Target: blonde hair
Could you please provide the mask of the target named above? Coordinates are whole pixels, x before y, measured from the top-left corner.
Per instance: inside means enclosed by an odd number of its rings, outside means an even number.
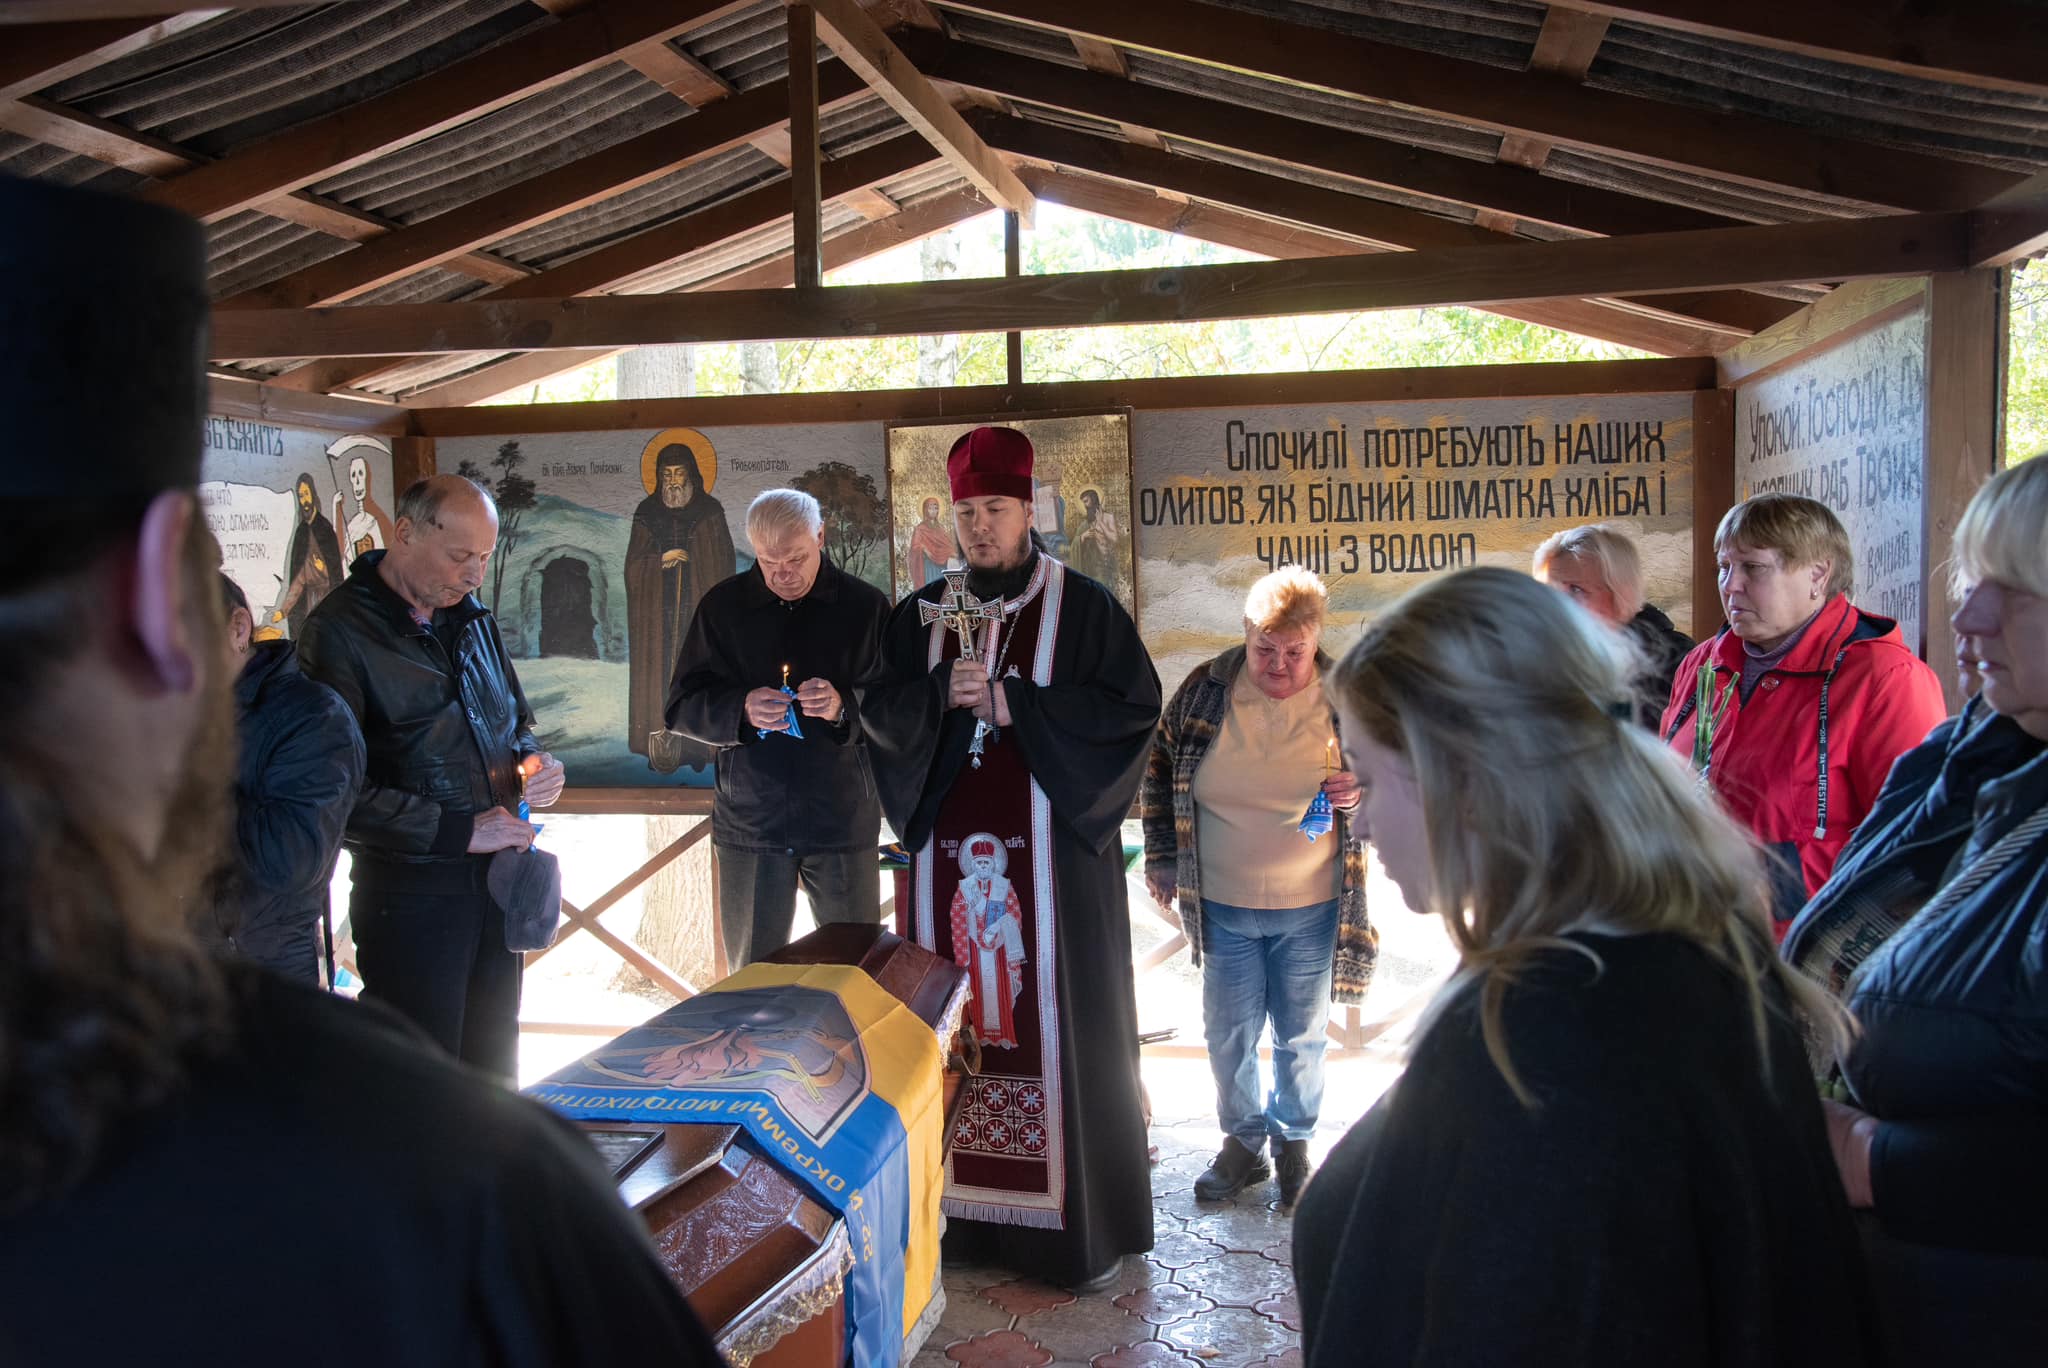
[[[1950,572],[1952,594],[1959,602],[1976,583],[1990,579],[2040,595],[2048,595],[2048,460],[2047,451],[1997,474],[1978,490],[1965,510],[1955,535]]]
[[[1306,629],[1319,634],[1326,620],[1327,589],[1315,574],[1297,565],[1288,565],[1267,574],[1253,584],[1245,601],[1244,618],[1255,629],[1268,633]]]
[[[1511,1062],[1501,1012],[1506,991],[1545,949],[1597,955],[1562,935],[1573,929],[1671,933],[1690,939],[1737,976],[1745,987],[1760,1056],[1768,1070],[1766,980],[1823,1027],[1838,1029],[1843,1015],[1823,993],[1777,961],[1769,930],[1770,891],[1761,855],[1751,837],[1711,801],[1657,738],[1625,720],[1634,652],[1623,635],[1607,630],[1532,579],[1505,568],[1462,570],[1409,592],[1383,615],[1333,670],[1328,688],[1342,718],[1406,760],[1418,779],[1432,904],[1460,952],[1461,968],[1431,1008],[1430,1021],[1468,991],[1477,991],[1486,1051],[1519,1099],[1535,1104]]]
[[[815,497],[801,490],[786,488],[771,488],[757,495],[748,506],[745,527],[749,539],[762,545],[773,546],[788,538],[804,535],[815,537],[823,528],[822,510]]]
[[[1587,524],[1555,533],[1538,546],[1532,559],[1532,575],[1547,582],[1549,565],[1559,556],[1596,566],[1608,591],[1612,594],[1619,619],[1624,623],[1635,617],[1645,605],[1644,576],[1639,555],[1631,538],[1607,524]]]
[[[1717,555],[1738,544],[1779,553],[1787,567],[1828,561],[1832,568],[1825,592],[1828,598],[1854,591],[1854,556],[1847,532],[1832,510],[1821,502],[1801,496],[1769,492],[1740,502],[1725,514],[1717,527],[1714,544]]]

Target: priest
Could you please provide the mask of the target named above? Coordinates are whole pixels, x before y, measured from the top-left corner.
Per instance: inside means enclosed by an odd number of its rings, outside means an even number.
[[[912,855],[909,900],[898,909],[902,934],[972,970],[1000,943],[984,920],[957,915],[958,895],[1000,870],[1019,924],[1001,973],[976,976],[975,991],[1001,994],[1009,1003],[969,1002],[969,1021],[1000,1023],[983,1035],[982,1068],[955,1128],[945,1199],[950,1257],[993,1262],[1085,1293],[1110,1287],[1124,1255],[1149,1250],[1153,1239],[1145,1134],[1140,1112],[1135,994],[1120,829],[1137,790],[1161,703],[1158,679],[1132,621],[1105,587],[1052,559],[1031,534],[1033,446],[1014,428],[981,427],[960,438],[947,457],[955,528],[967,563],[897,604],[884,634],[882,662],[860,700],[886,815]]]

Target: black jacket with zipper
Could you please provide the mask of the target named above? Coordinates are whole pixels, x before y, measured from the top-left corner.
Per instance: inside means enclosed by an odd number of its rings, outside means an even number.
[[[808,594],[788,602],[770,591],[757,565],[710,588],[690,622],[668,696],[665,720],[671,729],[717,748],[713,840],[727,849],[784,854],[830,853],[874,848],[880,836],[881,812],[855,703],[855,686],[875,671],[890,604],[880,591],[824,560]],[[781,686],[785,664],[791,689],[814,677],[826,678],[838,691],[845,707],[837,726],[798,713],[802,739],[774,732],[764,738],[744,716],[744,696],[754,688]]]
[[[339,694],[359,723],[368,756],[364,783],[347,825],[344,843],[353,855],[352,876],[358,884],[396,883],[418,891],[475,888],[476,866],[488,857],[466,854],[475,816],[496,806],[515,811],[521,791],[517,762],[540,749],[532,730],[533,719],[491,613],[473,595],[436,613],[433,628],[415,622],[405,602],[377,573],[385,551],[372,551],[356,559],[346,581],[322,602],[308,620],[298,648],[303,671]]]

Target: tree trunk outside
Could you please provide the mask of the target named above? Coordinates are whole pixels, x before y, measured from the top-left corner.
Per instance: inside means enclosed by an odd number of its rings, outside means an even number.
[[[920,387],[943,387],[955,384],[960,367],[960,340],[958,334],[917,336],[917,382]],[[942,232],[923,239],[920,248],[920,279],[928,281],[950,278],[958,273],[957,247],[952,232]]]
[[[714,939],[719,933],[715,914],[714,881],[710,842],[705,840],[655,874],[642,888],[642,917],[632,939],[639,947],[700,989],[714,980]],[[688,397],[695,395],[695,350],[689,344],[633,348],[619,357],[618,392],[620,399]],[[706,818],[656,816],[612,818],[644,825],[646,854],[656,854]],[[669,994],[629,964],[622,964],[613,982],[614,988],[665,1001]]]
[[[778,393],[781,389],[780,361],[777,346],[772,342],[749,342],[742,344],[742,371],[743,393],[750,394]]]

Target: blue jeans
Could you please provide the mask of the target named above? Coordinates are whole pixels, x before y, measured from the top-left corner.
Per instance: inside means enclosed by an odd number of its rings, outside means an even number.
[[[1339,900],[1293,909],[1252,909],[1202,899],[1203,994],[1206,1042],[1218,1093],[1218,1117],[1222,1130],[1256,1152],[1265,1147],[1268,1136],[1300,1141],[1313,1135],[1323,1095],[1323,1063]],[[1273,1026],[1273,1088],[1262,1109],[1259,1099],[1258,1045],[1269,1018]]]

